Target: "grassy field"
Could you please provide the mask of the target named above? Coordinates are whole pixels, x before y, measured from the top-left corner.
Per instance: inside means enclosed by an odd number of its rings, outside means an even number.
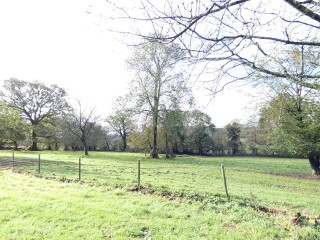
[[[38,171],[38,165],[34,164],[21,167],[23,171],[7,169],[0,171],[0,180],[2,188],[0,195],[0,239],[320,239],[319,215],[320,211],[320,179],[312,176],[308,161],[303,159],[289,159],[242,157],[222,157],[216,158],[189,156],[178,156],[173,159],[150,159],[142,154],[92,152],[89,157],[81,157],[81,182],[78,181],[78,162],[83,153],[77,152],[15,152],[15,160],[34,159],[37,164],[38,153],[41,157],[40,175]],[[221,164],[225,165],[230,201],[226,200],[221,170]],[[137,160],[141,159],[141,192],[136,191],[137,179]],[[12,159],[12,152],[0,151],[0,161]]]

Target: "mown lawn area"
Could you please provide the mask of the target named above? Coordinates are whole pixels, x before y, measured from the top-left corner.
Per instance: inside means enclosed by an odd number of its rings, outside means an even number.
[[[40,154],[40,174],[38,174],[38,163],[20,167],[15,166],[15,170],[8,168],[0,171],[1,190],[0,195],[0,239],[320,239],[319,215],[320,211],[320,179],[312,176],[308,161],[303,159],[258,158],[252,157],[214,157],[178,156],[173,159],[162,158],[153,160],[143,154],[91,152],[89,157],[83,157],[81,152],[45,151],[38,152],[16,151],[14,155],[15,161],[31,159],[37,160]],[[225,165],[230,201],[226,200],[221,170],[221,164]],[[137,191],[137,160],[141,159],[141,192]],[[12,151],[0,151],[0,161],[12,159]],[[78,164],[81,156],[81,181],[78,181]]]

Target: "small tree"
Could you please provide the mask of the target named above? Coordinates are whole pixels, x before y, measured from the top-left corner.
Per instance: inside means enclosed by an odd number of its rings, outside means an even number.
[[[239,123],[235,122],[232,123],[227,125],[226,127],[228,138],[229,139],[228,144],[230,148],[231,152],[232,155],[236,154],[240,152],[240,145],[241,147],[240,137],[241,127]]]
[[[227,135],[226,130],[225,128],[216,128],[214,133],[213,135],[214,147],[213,151],[218,155],[224,155],[226,150],[228,149],[228,139]]]
[[[258,120],[252,117],[246,124],[243,128],[242,135],[245,140],[245,143],[248,149],[253,155],[257,155],[259,154],[259,150],[260,142],[261,131],[259,127]]]
[[[182,130],[183,126],[183,111],[179,109],[174,109],[170,110],[164,109],[161,115],[160,128],[161,126],[160,131],[162,134],[162,138],[164,138],[164,142],[166,155],[166,158],[169,158],[173,156],[173,153],[177,153],[178,151],[178,141],[179,137],[178,135],[181,130]]]
[[[21,118],[18,111],[9,107],[5,104],[1,102],[0,103],[0,136],[1,140],[6,142],[8,141],[13,142],[16,150],[18,147],[18,143],[16,142],[20,141],[25,140],[28,134],[29,129],[25,120]]]
[[[211,117],[205,113],[202,112],[198,110],[194,110],[194,111],[189,112],[190,125],[189,126],[190,131],[189,132],[188,137],[191,141],[191,146],[193,145],[197,150],[197,152],[201,155],[206,155],[209,151],[213,149],[214,145],[212,137],[213,134],[215,129],[215,125],[211,122]]]
[[[126,152],[127,148],[127,139],[131,132],[134,128],[134,126],[132,118],[132,110],[129,108],[127,106],[129,100],[126,98],[119,97],[116,102],[117,107],[116,107],[114,115],[110,115],[106,120],[107,122],[116,133],[120,135],[122,142],[122,146],[121,150]]]
[[[98,116],[95,115],[95,109],[90,109],[87,111],[83,108],[81,103],[78,99],[77,101],[79,109],[77,110],[74,109],[72,113],[67,115],[66,118],[66,123],[69,131],[77,137],[80,141],[83,147],[84,153],[85,155],[89,155],[88,150],[88,138],[90,133],[96,125],[97,124]]]

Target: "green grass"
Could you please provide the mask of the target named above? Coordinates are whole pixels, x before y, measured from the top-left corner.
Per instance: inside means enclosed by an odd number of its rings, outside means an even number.
[[[15,159],[38,159],[38,154],[41,154],[41,178],[37,178],[37,165],[24,166],[23,170],[32,174],[19,174],[8,169],[0,171],[0,183],[2,187],[0,194],[0,223],[0,239],[140,239],[231,239],[320,239],[320,227],[314,222],[314,218],[318,218],[320,211],[320,180],[312,177],[307,159],[289,159],[242,157],[222,157],[216,158],[189,156],[179,156],[173,159],[150,159],[142,154],[92,152],[89,157],[82,158],[82,166],[81,183],[77,182],[78,174],[78,161],[82,154],[78,152],[43,152],[15,152]],[[137,159],[141,159],[141,177],[142,193],[129,191],[130,186],[137,185]],[[220,165],[225,164],[228,186],[231,200],[227,201],[224,196],[223,182]],[[11,158],[11,151],[0,151],[0,160]],[[295,222],[295,215],[299,211],[302,215],[301,221]]]

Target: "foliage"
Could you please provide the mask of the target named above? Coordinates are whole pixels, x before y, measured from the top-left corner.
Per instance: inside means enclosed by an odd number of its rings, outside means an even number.
[[[264,144],[272,151],[280,155],[306,157],[310,155],[310,153],[317,153],[320,147],[319,143],[320,139],[319,129],[320,131],[320,108],[319,104],[315,102],[313,103],[309,102],[305,99],[301,100],[301,106],[300,111],[297,110],[293,111],[294,107],[296,106],[294,101],[287,95],[277,95],[266,107],[261,110],[261,116],[260,125],[262,129]],[[316,173],[320,170],[314,169]]]
[[[90,132],[88,138],[88,143],[89,149],[96,151],[99,150],[105,150],[103,151],[110,150],[115,150],[115,139],[118,139],[113,134],[110,129],[109,129],[98,124],[96,124]]]
[[[225,154],[228,149],[228,144],[227,146],[228,140],[227,133],[225,128],[216,128],[216,129],[212,137],[214,143],[214,147],[213,151],[215,155],[225,155]]]
[[[228,145],[230,149],[231,154],[233,155],[239,153],[240,151],[241,144],[240,139],[241,127],[239,123],[235,122],[232,123],[227,125],[226,128],[228,139]]]
[[[211,120],[209,115],[196,109],[188,111],[184,111],[178,109],[174,110],[170,110],[162,111],[161,119],[161,123],[159,131],[160,134],[159,145],[163,152],[165,152],[167,157],[171,157],[173,154],[177,154],[181,153],[186,154],[195,154],[205,155],[214,149],[215,146],[212,137],[215,131],[215,127]]]
[[[245,145],[245,152],[247,151],[252,154],[254,155],[258,155],[260,152],[262,143],[261,140],[262,136],[261,131],[259,124],[256,119],[251,119],[248,123],[243,126],[241,130],[241,135],[244,139],[243,145]]]
[[[52,117],[57,116],[68,107],[66,100],[65,101],[66,94],[65,90],[55,85],[49,87],[39,82],[29,82],[12,78],[5,81],[4,84],[4,89],[1,93],[3,99],[6,104],[16,110],[29,122],[32,127],[32,141],[33,141],[31,149],[33,150],[37,150],[37,129],[41,123],[51,118]]]
[[[211,119],[210,116],[198,110],[194,110],[190,112],[188,112],[187,139],[187,144],[189,151],[193,152],[194,151],[199,152],[197,153],[201,155],[205,154],[205,155],[214,148],[214,144],[212,138],[212,134],[214,133],[215,127],[213,123],[211,123]]]
[[[18,111],[9,107],[4,103],[0,102],[0,135],[1,141],[8,142],[13,142],[15,145],[15,149],[17,149],[17,142],[25,140],[27,137],[29,129],[25,120],[21,118]]]
[[[56,118],[52,117],[52,118],[49,119],[49,117],[46,121],[42,121],[37,128],[37,131],[38,145],[40,145],[42,144],[47,146],[49,150],[52,149],[52,145],[57,151],[58,147],[58,143],[59,141],[58,136],[56,131],[57,131],[58,118]]]
[[[133,149],[137,151],[144,152],[152,149],[152,127],[150,123],[146,122],[139,128],[137,128],[130,134],[129,138],[129,142],[131,149]]]
[[[164,109],[162,112],[161,117],[160,134],[159,134],[161,138],[159,142],[160,149],[163,148],[165,149],[166,157],[169,158],[173,156],[175,154],[179,152],[179,143],[180,145],[179,135],[185,126],[182,124],[184,124],[184,120],[186,113],[179,109],[175,109],[169,110]]]
[[[110,115],[106,120],[106,121],[115,132],[120,135],[120,136],[122,140],[122,145],[121,150],[126,152],[127,148],[127,139],[135,127],[133,121],[133,114],[131,109],[127,107],[129,100],[130,99],[119,97],[116,101],[117,106],[116,107],[114,115]]]
[[[278,154],[296,156],[308,156],[313,155],[318,151],[318,147],[319,136],[316,130],[319,124],[319,119],[317,115],[319,100],[317,96],[318,90],[312,88],[320,81],[316,78],[311,79],[307,77],[318,72],[319,67],[320,56],[315,46],[305,46],[300,46],[292,47],[288,50],[284,50],[277,58],[277,66],[284,69],[287,73],[287,77],[271,79],[267,79],[271,83],[269,89],[276,93],[267,108],[262,109],[262,119],[261,123],[273,123],[272,132],[267,133],[263,138],[273,142],[272,146],[276,148],[275,150]],[[319,167],[313,169],[319,173]],[[267,129],[267,125],[262,125],[264,129]],[[299,82],[295,79],[299,75]],[[313,161],[311,157],[310,162]]]

